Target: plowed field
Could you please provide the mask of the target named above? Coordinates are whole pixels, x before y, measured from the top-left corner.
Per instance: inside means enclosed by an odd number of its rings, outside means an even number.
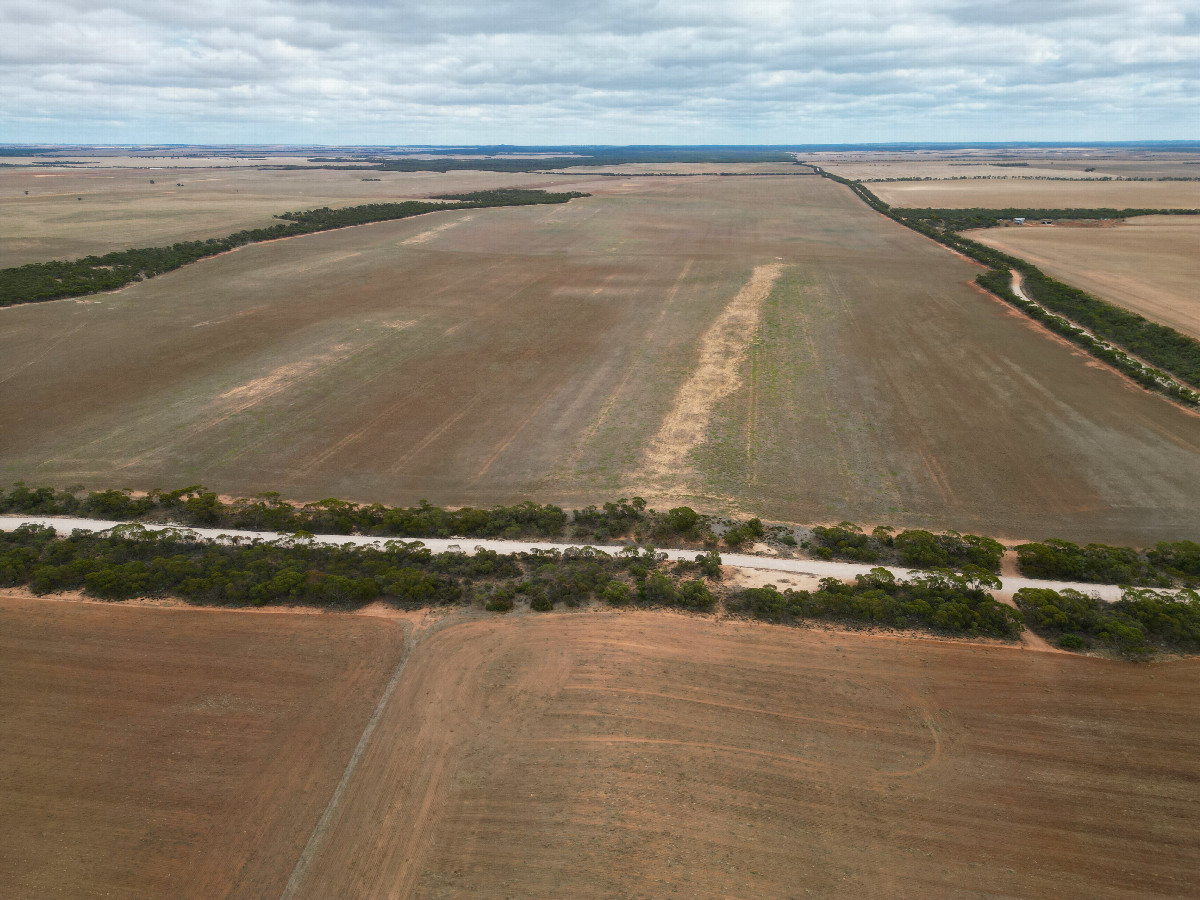
[[[1200,492],[1200,419],[1135,387],[970,284],[979,268],[868,209],[843,186],[818,177],[713,177],[597,179],[594,196],[559,206],[449,212],[246,247],[108,295],[0,309],[0,479],[93,487],[173,488],[199,482],[226,493],[252,495],[269,489],[297,499],[486,504],[530,499],[576,505],[628,496],[800,522],[848,519],[1026,537],[1135,542],[1195,536]]]
[[[226,167],[188,169],[71,168],[0,169],[0,267],[101,254],[125,248],[167,245],[180,241],[221,237],[246,228],[266,227],[278,222],[273,217],[286,211],[425,198],[436,194],[490,189],[509,186],[539,188],[588,180],[574,177],[459,171],[448,173],[408,173],[309,169],[280,171]]]
[[[1034,226],[984,229],[966,233],[969,237],[1029,260],[1054,277],[1200,340],[1200,217],[1150,216],[1133,218],[1113,227]]]
[[[583,613],[474,621],[446,628],[420,643],[293,896],[302,898],[463,897],[892,897],[979,896],[1110,898],[1191,895],[1200,861],[1200,735],[1194,726],[1197,661],[1142,666],[1025,650],[720,623],[664,614]]]
[[[159,898],[278,897],[400,656],[404,637],[397,623],[349,616],[258,614],[57,602],[0,595],[0,895],[10,900],[41,898]]]

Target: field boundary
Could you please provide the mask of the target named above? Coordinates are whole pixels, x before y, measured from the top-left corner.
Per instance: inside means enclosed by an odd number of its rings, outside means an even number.
[[[1096,310],[1118,313],[1136,326],[1162,334],[1179,348],[1185,348],[1193,356],[1200,357],[1200,343],[1170,328],[1050,278],[1029,262],[963,237],[949,228],[940,232],[923,221],[911,221],[882,201],[861,183],[834,175],[814,165],[814,170],[824,177],[844,185],[876,212],[988,268],[987,272],[977,276],[976,283],[988,292],[1066,338],[1097,359],[1144,388],[1161,394],[1189,412],[1200,410],[1200,393],[1188,385],[1200,386],[1200,377],[1184,377],[1157,367],[1164,364],[1151,359],[1144,351],[1139,357],[1121,341],[1095,327],[1091,332],[1069,316],[1038,299],[1014,293],[1011,284],[1016,274],[1036,279],[1053,288],[1067,292]]]

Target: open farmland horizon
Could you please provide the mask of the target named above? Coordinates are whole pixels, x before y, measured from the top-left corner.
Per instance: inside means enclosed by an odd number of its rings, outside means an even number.
[[[275,490],[291,498],[480,505],[526,499],[577,506],[632,495],[796,522],[852,520],[1038,538],[1050,535],[1131,543],[1195,536],[1193,509],[1200,500],[1200,418],[1145,393],[972,286],[978,267],[870,211],[844,187],[815,177],[610,177],[562,175],[561,190],[586,188],[593,196],[553,208],[452,211],[242,248],[108,295],[5,309],[0,417],[15,425],[0,434],[0,475],[12,481],[146,489],[198,482],[230,495]],[[671,450],[671,471],[646,465],[671,415],[706,423]],[[770,282],[734,319],[727,318],[757,270],[771,271]],[[701,408],[678,406],[691,395]]]

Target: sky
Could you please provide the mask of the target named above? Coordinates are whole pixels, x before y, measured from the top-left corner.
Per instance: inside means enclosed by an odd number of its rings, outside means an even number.
[[[692,0],[397,0],[198,0],[0,0],[0,143],[519,144],[761,144],[917,141],[1080,141],[1200,139],[1200,0],[875,0],[696,2]]]

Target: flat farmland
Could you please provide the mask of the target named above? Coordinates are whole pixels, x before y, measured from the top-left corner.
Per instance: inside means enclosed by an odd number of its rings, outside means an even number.
[[[240,613],[61,602],[0,595],[0,760],[0,894],[7,898],[78,897],[162,898],[277,897],[332,792],[400,656],[404,637],[398,623],[363,617]]]
[[[308,864],[299,868],[288,897],[612,897],[989,896],[1115,898],[1190,896],[1200,861],[1200,738],[1194,726],[1196,660],[1145,666],[1009,648],[720,622],[667,614],[588,612],[472,621],[446,628],[420,642]]]
[[[867,187],[887,204],[903,208],[1013,208],[1109,208],[1200,209],[1200,181],[1140,181],[1030,180],[1009,178],[868,183]]]
[[[979,268],[870,211],[841,186],[821,178],[597,178],[594,197],[559,206],[449,212],[246,247],[111,294],[0,310],[0,477],[62,486],[166,488],[201,482],[222,492],[249,495],[270,489],[298,499],[485,504],[530,499],[576,505],[640,493],[659,503],[685,502],[712,511],[746,511],[787,521],[852,520],[956,528],[1006,536],[1142,541],[1193,536],[1200,498],[1200,419],[1131,385],[970,285]]]
[[[971,238],[1033,262],[1050,275],[1200,340],[1200,217],[1150,216],[1133,218],[1112,227],[1038,226],[986,229],[966,233]]]
[[[230,165],[208,168],[169,169],[121,168],[34,168],[0,169],[0,268],[53,259],[68,259],[133,247],[158,246],[182,241],[224,236],[239,230],[276,224],[273,216],[287,211],[423,198],[436,194],[507,187],[541,187],[587,180],[576,177],[461,171],[446,173],[412,173],[322,170],[272,170]]]

